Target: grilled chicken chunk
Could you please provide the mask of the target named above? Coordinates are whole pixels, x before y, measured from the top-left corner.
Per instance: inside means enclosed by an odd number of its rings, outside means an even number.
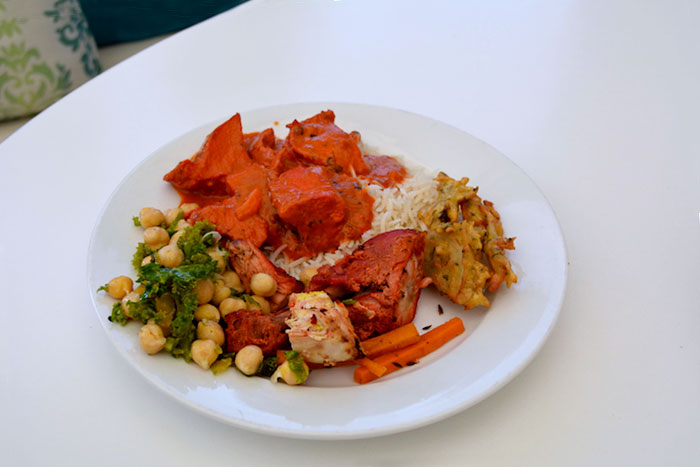
[[[283,320],[276,315],[267,315],[259,310],[240,310],[227,314],[224,319],[227,325],[225,331],[227,348],[228,352],[236,352],[248,345],[256,345],[262,349],[264,355],[273,355],[277,349],[286,347],[288,340],[284,330],[286,326]]]
[[[422,289],[429,284],[430,280],[423,277],[424,233],[415,230],[403,229],[380,234],[361,245],[351,254],[338,261],[335,265],[321,267],[308,286],[311,291],[325,290],[335,297],[352,295],[354,301],[348,307],[349,317],[359,338],[363,340],[374,334],[382,334],[412,321],[415,316],[416,306]]]
[[[358,340],[348,316],[348,312],[341,302],[335,302],[324,292],[310,292],[304,293],[292,294],[289,301],[290,315],[285,321],[289,328],[287,332],[292,349],[301,353],[305,361],[331,366],[337,363],[354,359],[359,355],[358,346]]]
[[[276,266],[253,244],[246,240],[234,240],[229,243],[228,247],[230,254],[229,259],[231,266],[239,276],[243,286],[246,290],[250,290],[250,281],[253,275],[257,273],[265,273],[273,277],[277,284],[277,291],[269,300],[273,312],[283,307],[286,303],[290,294],[295,292],[299,292],[303,290],[303,285],[301,282],[289,275],[282,269]]]
[[[163,179],[171,184],[178,190],[190,191],[207,196],[225,196],[229,195],[226,179],[227,175],[241,171],[250,165],[251,160],[243,144],[243,138],[240,115],[237,114],[216,128],[212,133],[208,135],[201,149],[189,159],[183,160],[172,170],[165,175]]]

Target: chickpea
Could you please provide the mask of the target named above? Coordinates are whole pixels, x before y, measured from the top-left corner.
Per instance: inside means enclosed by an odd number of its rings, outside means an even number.
[[[224,271],[226,268],[226,258],[225,253],[218,249],[212,249],[207,251],[208,255],[215,261],[217,262],[217,266],[219,271]]]
[[[316,268],[306,268],[301,272],[300,277],[301,282],[303,283],[305,287],[308,287],[313,277],[318,273],[318,269]]]
[[[163,213],[159,210],[151,207],[146,207],[141,209],[139,213],[139,218],[141,225],[144,229],[155,226],[159,226],[165,221],[165,217]]]
[[[144,285],[140,285],[134,289],[134,293],[135,291],[139,296],[139,300],[140,298],[140,297],[145,291],[145,287]]]
[[[138,333],[140,344],[143,350],[150,355],[158,353],[165,345],[166,339],[160,326],[154,323],[149,323],[142,326]]]
[[[175,230],[178,231],[182,231],[191,226],[185,219],[180,219],[176,225]]]
[[[173,209],[167,209],[164,214],[164,218],[167,225],[169,226],[175,221],[182,211],[180,208],[175,208]]]
[[[212,340],[218,344],[218,345],[223,346],[225,339],[225,335],[223,329],[218,322],[206,319],[202,319],[198,324],[196,329],[197,339],[208,339]]]
[[[225,271],[222,276],[224,283],[228,288],[234,289],[238,294],[244,291],[240,278],[236,272],[232,271]]]
[[[251,278],[250,287],[254,295],[257,295],[263,297],[268,297],[273,296],[277,289],[277,283],[273,277],[265,273],[255,273]]]
[[[186,203],[182,205],[181,204],[180,208],[183,212],[185,215],[196,209],[200,207],[197,203]]]
[[[301,384],[307,380],[309,372],[309,368],[305,362],[303,364],[306,374],[304,378],[300,381],[295,373],[290,369],[289,362],[285,361],[274,373],[271,378],[272,382],[278,382],[282,381],[289,385],[297,385]]]
[[[253,345],[248,345],[239,350],[235,357],[234,364],[243,374],[250,376],[257,373],[263,361],[263,353],[260,347]]]
[[[194,318],[198,321],[207,320],[218,322],[220,318],[220,314],[219,310],[214,306],[210,304],[203,304],[198,307],[194,314]]]
[[[133,319],[133,315],[130,312],[130,307],[127,302],[138,302],[140,299],[140,295],[137,291],[132,291],[125,296],[121,301],[121,307],[125,315],[129,318]]]
[[[184,253],[175,245],[166,245],[156,252],[156,259],[158,263],[166,267],[171,268],[179,267],[184,259]]]
[[[209,279],[200,279],[196,284],[193,290],[197,294],[197,298],[199,305],[207,303],[211,301],[214,295],[214,286],[213,282]]]
[[[124,298],[127,294],[133,290],[133,280],[126,276],[119,276],[109,281],[107,288],[107,294],[116,299],[120,299]]]
[[[193,360],[202,368],[206,370],[212,365],[222,351],[220,347],[213,341],[208,339],[204,340],[198,339],[193,342],[191,348],[191,355]]]
[[[149,256],[144,257],[142,261],[141,262],[141,266],[144,266],[151,263],[153,259],[152,260],[152,255],[147,255]]]
[[[211,301],[216,305],[220,305],[222,301],[230,297],[231,293],[231,289],[225,286],[222,280],[217,280],[214,286],[214,294]]]
[[[168,244],[170,239],[170,237],[166,230],[161,227],[148,227],[144,232],[144,241],[151,249],[156,250]]]
[[[271,310],[269,302],[264,298],[257,295],[252,295],[252,299],[257,303],[257,307],[254,303],[249,305],[249,309],[256,309],[261,310],[265,314],[269,314]]]
[[[243,300],[238,298],[231,298],[231,297],[223,300],[219,305],[219,309],[222,317],[224,317],[229,314],[235,311],[248,309],[247,303]]]
[[[178,246],[177,245],[177,243],[180,237],[184,234],[184,230],[178,230],[172,235],[170,239],[169,244]]]

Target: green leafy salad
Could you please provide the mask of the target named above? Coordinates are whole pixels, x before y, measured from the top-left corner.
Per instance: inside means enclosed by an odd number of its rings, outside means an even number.
[[[128,301],[123,308],[119,302],[114,304],[110,320],[124,325],[131,318],[144,323],[152,320],[159,325],[170,325],[170,335],[166,340],[164,349],[176,357],[181,357],[189,362],[191,358],[191,346],[196,337],[196,328],[194,322],[194,315],[198,307],[198,300],[195,288],[198,281],[204,279],[212,279],[220,270],[217,263],[206,251],[216,246],[216,237],[207,233],[215,231],[215,226],[204,220],[184,229],[184,233],[177,241],[177,246],[185,254],[181,266],[169,268],[155,262],[154,251],[143,242],[139,243],[133,257],[132,264],[138,272],[137,282],[145,288],[137,301]],[[141,265],[150,256],[151,261]]]

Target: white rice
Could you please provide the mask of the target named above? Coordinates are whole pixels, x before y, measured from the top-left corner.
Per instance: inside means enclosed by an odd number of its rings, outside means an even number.
[[[339,259],[350,253],[360,244],[377,235],[392,230],[407,228],[419,230],[427,230],[426,226],[419,218],[418,213],[433,204],[437,198],[436,182],[433,180],[436,174],[424,167],[413,162],[395,156],[407,169],[409,174],[401,185],[390,188],[384,188],[377,184],[372,184],[366,181],[361,181],[368,192],[375,200],[373,207],[374,218],[370,229],[358,240],[342,244],[335,252],[321,253],[311,258],[302,258],[292,261],[288,260],[282,251],[284,246],[277,249],[269,254],[271,261],[291,275],[298,278],[303,270],[310,267],[317,268],[327,264],[333,264]]]

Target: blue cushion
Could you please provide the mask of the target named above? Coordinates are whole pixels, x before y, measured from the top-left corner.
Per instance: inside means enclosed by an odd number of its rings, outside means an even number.
[[[183,29],[240,4],[246,0],[79,0],[82,8],[98,46],[143,39]]]

